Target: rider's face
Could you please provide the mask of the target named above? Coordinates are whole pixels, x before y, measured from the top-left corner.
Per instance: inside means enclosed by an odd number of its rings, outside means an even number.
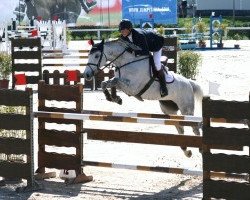
[[[130,33],[131,30],[129,29],[125,29],[127,28],[123,29],[120,31],[123,37],[127,37]]]

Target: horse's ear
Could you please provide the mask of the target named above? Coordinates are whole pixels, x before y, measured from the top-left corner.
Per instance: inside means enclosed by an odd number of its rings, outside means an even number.
[[[103,38],[101,43],[104,44],[104,40]]]
[[[93,46],[94,44],[94,42],[92,38],[88,41],[88,44]]]

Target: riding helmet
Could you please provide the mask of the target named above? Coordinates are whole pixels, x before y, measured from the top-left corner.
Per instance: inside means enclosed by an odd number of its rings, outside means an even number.
[[[131,29],[133,27],[132,22],[128,19],[122,19],[119,25],[119,31],[123,30],[124,29]]]

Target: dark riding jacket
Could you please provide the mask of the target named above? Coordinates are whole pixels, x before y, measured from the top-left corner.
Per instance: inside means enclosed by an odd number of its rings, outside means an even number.
[[[135,51],[135,55],[149,55],[149,52],[159,51],[163,46],[164,44],[164,37],[152,31],[140,29],[134,29],[134,28],[131,30],[133,43],[134,44],[141,48],[143,50],[137,50]],[[125,37],[121,36],[121,38],[127,41],[130,41],[128,37]]]

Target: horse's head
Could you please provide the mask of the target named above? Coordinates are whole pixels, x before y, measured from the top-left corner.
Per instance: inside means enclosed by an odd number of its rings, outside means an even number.
[[[86,80],[91,80],[96,73],[100,70],[102,66],[104,66],[107,60],[106,56],[102,56],[104,55],[103,49],[104,51],[104,41],[103,39],[101,43],[94,44],[93,40],[91,38],[92,48],[89,53],[88,58],[87,66],[86,67],[84,71],[84,78],[88,79]]]

